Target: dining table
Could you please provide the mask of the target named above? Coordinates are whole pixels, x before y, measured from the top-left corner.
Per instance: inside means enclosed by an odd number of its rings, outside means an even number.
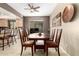
[[[31,33],[33,34],[29,34],[28,37],[29,40],[33,40],[34,42],[34,50],[36,53],[36,49],[44,49],[44,53],[45,51],[45,46],[46,40],[49,40],[50,36],[48,34],[42,33]],[[36,42],[39,40],[43,40],[44,41],[44,45],[36,45]],[[40,41],[40,43],[41,43],[41,42]],[[36,46],[37,46],[37,47],[36,48]]]

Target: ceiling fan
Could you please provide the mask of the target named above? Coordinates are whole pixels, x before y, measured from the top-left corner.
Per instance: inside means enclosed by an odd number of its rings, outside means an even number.
[[[33,4],[27,4],[28,6],[28,8],[23,8],[26,10],[30,10],[30,12],[38,12],[40,11],[36,10],[40,8],[40,6],[35,7]]]

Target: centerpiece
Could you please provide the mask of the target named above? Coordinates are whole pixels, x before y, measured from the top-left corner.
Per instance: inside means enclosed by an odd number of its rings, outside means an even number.
[[[41,36],[42,34],[40,31],[38,35]]]

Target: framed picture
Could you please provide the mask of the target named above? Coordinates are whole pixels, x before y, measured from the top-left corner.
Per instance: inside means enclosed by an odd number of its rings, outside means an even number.
[[[67,5],[64,9],[62,19],[63,17],[63,22],[65,22],[66,23],[71,21],[74,14],[74,6],[72,5]]]
[[[53,18],[52,23],[53,28],[54,27],[59,26],[61,26],[61,12],[60,12]]]

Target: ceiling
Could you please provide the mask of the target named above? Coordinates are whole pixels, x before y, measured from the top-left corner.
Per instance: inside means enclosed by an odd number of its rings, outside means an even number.
[[[0,8],[0,19],[4,18],[9,19],[16,19],[16,16],[12,13],[8,11],[1,7]]]
[[[34,6],[37,7],[35,6],[40,6],[39,10],[38,8],[39,12],[33,12],[33,13],[28,10],[23,9],[25,8],[29,8],[28,7],[27,3],[8,3],[9,7],[10,6],[14,9],[20,13],[24,16],[50,16],[50,15],[53,11],[53,10],[57,4],[55,3],[33,3]]]

